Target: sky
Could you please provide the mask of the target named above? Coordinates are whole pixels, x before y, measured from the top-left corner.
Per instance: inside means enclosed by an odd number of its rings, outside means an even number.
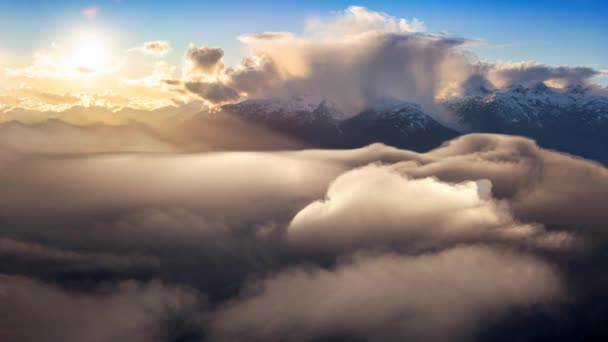
[[[406,32],[421,31],[425,34],[464,39],[459,48],[474,57],[475,63],[531,63],[551,67],[584,67],[597,71],[584,80],[607,86],[608,79],[604,74],[608,67],[608,28],[604,21],[608,13],[608,3],[599,0],[567,1],[449,1],[442,0],[420,1],[362,1],[355,3],[340,1],[275,2],[265,1],[144,1],[120,0],[91,2],[87,1],[4,1],[0,2],[0,30],[11,33],[0,36],[0,96],[5,96],[4,106],[22,101],[8,99],[16,87],[34,89],[54,94],[118,95],[127,98],[137,98],[153,107],[167,104],[171,101],[191,102],[186,93],[211,105],[218,103],[218,89],[223,90],[221,102],[252,97],[251,92],[235,85],[231,75],[232,68],[238,69],[243,57],[268,55],[268,47],[260,48],[259,44],[241,39],[243,35],[266,32],[289,32],[295,41],[319,44],[321,35],[330,36],[334,34],[326,30],[312,37],[310,27],[315,20],[327,23],[348,15],[348,9],[354,6],[383,16],[385,21],[404,19],[410,22],[421,22],[421,29]],[[214,101],[200,91],[200,87],[186,86],[194,78],[187,75],[187,51],[192,47],[221,48],[221,65],[215,76]],[[151,42],[161,42],[166,45],[163,51],[144,51],[142,46]],[[279,66],[282,77],[294,72],[293,68],[274,61]],[[380,31],[401,34],[405,32],[384,27]],[[430,97],[455,91],[436,90]],[[367,25],[364,13],[357,25]],[[160,83],[171,79],[173,87]],[[378,31],[371,24],[366,32]],[[184,87],[174,87],[180,81]],[[345,34],[339,39],[348,40]]]
[[[307,17],[338,11],[352,5],[358,5],[399,17],[409,18],[414,17],[424,21],[430,31],[447,31],[457,35],[482,39],[487,43],[474,49],[481,57],[494,60],[530,60],[559,65],[585,65],[597,68],[608,68],[608,28],[604,20],[608,14],[608,3],[600,0],[566,1],[452,1],[441,0],[421,1],[361,1],[354,3],[347,1],[272,2],[268,1],[142,1],[124,0],[89,2],[85,1],[67,1],[57,2],[4,0],[0,4],[3,31],[16,33],[0,37],[0,45],[5,53],[20,54],[24,57],[52,41],[58,40],[74,27],[96,25],[113,30],[124,47],[144,41],[162,39],[171,41],[177,49],[174,53],[179,56],[181,49],[191,43],[225,47],[229,60],[236,60],[242,47],[236,39],[239,34],[264,31],[298,31]],[[88,20],[81,15],[84,8],[96,7],[98,11],[95,20]]]

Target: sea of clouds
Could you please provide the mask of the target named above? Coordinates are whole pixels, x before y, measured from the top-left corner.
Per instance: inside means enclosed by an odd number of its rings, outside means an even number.
[[[608,195],[608,170],[599,164],[537,147],[533,141],[519,137],[479,134],[463,136],[427,153],[417,153],[377,144],[354,150],[233,151],[209,150],[200,153],[181,149],[179,144],[167,149],[134,152],[110,140],[99,139],[95,130],[78,131],[78,141],[95,141],[94,150],[70,142],[70,135],[54,133],[55,125],[36,125],[35,134],[15,133],[10,147],[4,137],[0,154],[0,300],[0,331],[7,340],[32,341],[97,341],[120,340],[144,341],[249,340],[268,341],[329,339],[385,341],[412,339],[424,341],[471,340],[500,330],[501,321],[523,325],[530,316],[542,321],[549,336],[573,318],[567,315],[591,298],[606,296],[605,257],[608,217],[604,202]],[[534,329],[509,330],[506,336],[525,337]],[[53,135],[68,141],[50,141]],[[3,128],[23,129],[22,124]]]

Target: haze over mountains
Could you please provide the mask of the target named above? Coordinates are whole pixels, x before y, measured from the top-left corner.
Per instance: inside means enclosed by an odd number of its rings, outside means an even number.
[[[422,152],[440,146],[443,142],[463,134],[474,132],[511,134],[532,137],[542,146],[600,161],[605,164],[608,160],[608,151],[605,147],[605,138],[608,134],[608,96],[591,88],[575,85],[562,89],[550,88],[541,82],[527,87],[518,85],[497,89],[480,86],[467,90],[464,96],[452,98],[440,102],[443,114],[426,110],[420,104],[402,101],[394,98],[381,98],[360,112],[346,113],[330,100],[308,96],[297,96],[247,100],[222,106],[220,110],[208,111],[196,103],[180,106],[163,107],[152,111],[131,109],[127,107],[112,111],[102,107],[71,107],[62,112],[38,112],[21,108],[4,109],[4,120],[26,123],[41,122],[51,119],[78,125],[112,124],[138,124],[160,137],[174,130],[187,131],[190,142],[205,139],[211,130],[224,128],[225,132],[215,132],[213,141],[218,142],[217,136],[232,134],[229,127],[244,126],[256,133],[241,141],[243,146],[224,145],[226,149],[242,148],[287,149],[305,146],[325,148],[355,148],[378,142],[393,146]],[[259,145],[254,142],[263,140],[260,135],[269,136],[275,135],[285,137],[274,146],[271,142]],[[286,144],[284,139],[294,139],[300,143]],[[180,140],[179,136],[170,134],[169,140]]]

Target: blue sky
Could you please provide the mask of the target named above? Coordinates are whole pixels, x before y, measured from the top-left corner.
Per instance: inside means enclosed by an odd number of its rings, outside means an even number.
[[[126,0],[104,1],[63,1],[59,3],[47,1],[4,1],[0,3],[0,30],[5,33],[0,38],[0,49],[11,54],[27,55],[57,39],[71,26],[84,25],[97,25],[111,30],[120,38],[118,44],[128,46],[151,40],[162,39],[170,41],[174,47],[175,59],[189,43],[221,46],[225,49],[228,62],[239,60],[242,47],[235,37],[244,33],[266,31],[301,31],[306,18],[317,15],[327,15],[351,5],[360,5],[398,17],[410,18],[415,17],[423,20],[430,32],[446,31],[459,36],[482,39],[488,43],[471,48],[482,58],[492,60],[531,60],[554,65],[584,65],[608,70],[608,0],[558,1],[456,1],[442,0],[408,1],[304,1],[297,3],[285,1],[156,1]],[[98,6],[99,12],[94,24],[82,17],[81,10],[89,6]]]

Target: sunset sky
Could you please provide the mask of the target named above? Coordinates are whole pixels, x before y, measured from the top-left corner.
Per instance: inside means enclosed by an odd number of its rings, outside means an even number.
[[[221,48],[223,68],[238,67],[243,57],[255,54],[252,49],[256,42],[244,39],[243,35],[267,32],[288,32],[297,39],[313,44],[320,39],[314,32],[314,23],[321,22],[327,24],[347,15],[352,3],[341,1],[274,2],[248,1],[226,1],[222,2],[192,1],[177,2],[116,0],[93,2],[71,1],[54,2],[40,1],[1,1],[0,6],[0,30],[5,33],[0,37],[0,106],[44,107],[39,105],[67,104],[52,96],[70,94],[79,98],[77,103],[152,108],[180,101],[186,102],[201,98],[190,92],[162,82],[168,80],[187,80],[186,52],[191,46]],[[575,2],[523,1],[493,4],[483,1],[462,1],[455,4],[449,1],[400,2],[382,1],[361,2],[357,4],[366,11],[383,16],[380,20],[397,22],[403,17],[410,26],[410,30],[432,35],[465,38],[467,42],[458,48],[470,52],[473,59],[483,62],[502,63],[528,62],[554,67],[586,67],[598,71],[589,82],[607,85],[607,78],[601,74],[608,68],[608,42],[605,19],[608,14],[608,4],[604,1],[588,1]],[[376,24],[365,22],[364,13],[360,12],[359,25],[369,25],[366,30],[377,30]],[[227,77],[225,71],[219,71],[215,78]],[[331,29],[327,25],[322,33],[326,36]],[[242,99],[246,92],[236,89]],[[287,73],[293,74],[293,68],[287,67]],[[381,30],[396,30],[385,26]]]
[[[608,0],[448,0],[312,1],[0,0],[0,342],[395,342],[483,342],[608,340]]]

